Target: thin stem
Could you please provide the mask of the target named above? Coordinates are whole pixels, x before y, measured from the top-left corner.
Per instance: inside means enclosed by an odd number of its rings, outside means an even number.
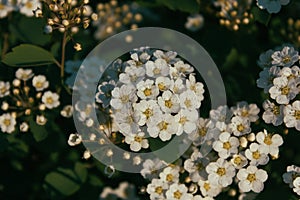
[[[60,65],[61,69],[60,73],[62,81],[63,81],[64,75],[65,58],[65,48],[68,40],[67,37],[67,31],[65,31],[63,36],[62,47],[61,63]]]

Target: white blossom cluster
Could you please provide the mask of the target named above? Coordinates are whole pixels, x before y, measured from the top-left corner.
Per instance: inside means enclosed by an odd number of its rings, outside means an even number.
[[[295,193],[300,196],[300,167],[293,165],[287,167],[287,172],[283,174],[283,181],[288,184],[289,184],[289,187],[292,188]]]
[[[251,123],[255,122],[258,118],[259,108],[254,104],[249,104],[245,102],[240,102],[235,106],[230,109],[226,106],[221,106],[215,110],[210,110],[210,119],[198,119],[198,124],[197,129],[198,137],[194,137],[193,145],[188,152],[176,163],[168,166],[161,170],[155,170],[162,167],[164,163],[158,160],[146,160],[143,164],[143,168],[140,174],[145,178],[150,179],[151,183],[147,187],[147,192],[150,196],[150,200],[177,199],[183,200],[204,199],[212,199],[218,195],[232,184],[237,184],[241,195],[251,191],[258,193],[262,191],[264,187],[264,182],[268,179],[268,173],[259,167],[265,165],[270,161],[270,156],[277,159],[279,152],[279,148],[283,143],[282,137],[278,134],[273,134],[269,133],[265,130],[255,134],[251,130]],[[206,153],[202,151],[203,142],[199,142],[199,138],[203,138],[207,141],[211,142],[212,147],[212,151]]]
[[[300,128],[300,103],[298,94],[300,90],[299,86],[300,82],[299,54],[297,50],[289,46],[285,46],[278,50],[269,50],[262,54],[260,56],[258,63],[258,65],[262,67],[263,71],[259,73],[259,78],[257,81],[257,85],[259,88],[263,88],[265,93],[269,94],[270,98],[265,101],[263,105],[265,111],[262,117],[265,122],[269,124],[273,124],[274,126],[278,126],[283,123],[289,128],[295,127],[299,132]]]
[[[171,139],[173,135],[190,134],[196,131],[200,105],[203,98],[204,89],[202,83],[196,81],[196,77],[193,73],[193,67],[179,59],[174,51],[165,52],[158,50],[154,51],[144,52],[139,55],[137,52],[132,52],[130,60],[126,61],[126,66],[123,72],[119,76],[119,81],[112,91],[111,96],[110,105],[112,109],[112,117],[118,128],[125,138],[125,142],[130,145],[130,149],[137,152],[143,148],[150,147],[146,138],[148,135],[152,138],[158,138],[163,141],[167,141]]]
[[[13,11],[18,11],[28,17],[30,17],[34,16],[34,12],[33,11],[41,7],[41,4],[39,0],[19,0],[15,1],[9,0],[4,0],[0,2],[0,18],[4,18],[8,16],[8,14],[12,12]]]
[[[36,123],[39,125],[46,125],[47,120],[43,113],[47,109],[52,109],[56,108],[60,105],[59,96],[58,94],[49,90],[47,91],[45,90],[49,88],[49,83],[44,75],[34,75],[31,69],[24,69],[20,68],[16,71],[15,76],[16,78],[11,82],[0,81],[0,96],[2,104],[1,106],[1,110],[3,113],[0,117],[0,123],[1,131],[9,134],[15,131],[17,122],[16,121],[17,117],[22,120],[20,124],[19,128],[21,132],[27,132],[29,129],[29,122],[25,120],[18,116],[30,116],[33,111],[39,111],[40,114],[36,114]]]

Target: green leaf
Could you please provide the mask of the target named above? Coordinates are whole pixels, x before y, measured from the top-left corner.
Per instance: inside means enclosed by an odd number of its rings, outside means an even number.
[[[29,44],[22,44],[18,46],[13,48],[11,52],[6,54],[3,59],[2,62],[10,66],[22,67],[35,66],[47,65],[48,64],[57,63],[57,62],[53,55],[49,52],[41,47]]]
[[[30,118],[29,123],[31,132],[32,132],[34,139],[38,142],[42,141],[43,140],[48,136],[48,132],[45,126],[38,125],[33,118]]]
[[[267,26],[271,18],[271,13],[270,15],[267,11],[259,9],[256,5],[255,7],[253,7],[251,11],[254,17],[254,20],[259,22],[265,25],[266,26]]]
[[[162,5],[166,6],[167,7],[172,10],[179,10],[183,12],[194,13],[198,13],[200,8],[199,5],[196,0],[183,0],[185,1],[179,0],[156,0],[156,3]]]
[[[17,39],[22,41],[23,43],[27,43],[39,45],[44,45],[48,43],[49,43],[51,36],[44,33],[43,30],[46,24],[45,20],[41,18],[36,18],[20,17],[22,18],[18,19],[17,23],[10,23],[9,26],[9,30]]]
[[[87,177],[87,170],[84,166],[84,165],[80,163],[76,163],[75,168],[74,170],[62,168],[58,168],[54,171],[47,174],[44,181],[45,181],[44,188],[49,191],[52,195],[61,195],[68,196],[73,194],[78,190],[79,190],[81,185],[86,181]]]
[[[103,183],[99,177],[95,175],[90,175],[89,178],[89,183],[93,186],[98,187],[100,187],[104,184]]]

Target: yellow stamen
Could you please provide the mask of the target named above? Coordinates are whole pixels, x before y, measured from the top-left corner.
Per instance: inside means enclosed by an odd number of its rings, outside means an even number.
[[[220,176],[222,176],[226,174],[226,172],[225,168],[224,168],[221,167],[217,169],[217,174]]]

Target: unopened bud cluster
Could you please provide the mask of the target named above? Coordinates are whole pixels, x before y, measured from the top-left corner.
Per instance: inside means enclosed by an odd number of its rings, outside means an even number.
[[[132,29],[137,28],[137,23],[141,22],[143,18],[141,14],[137,12],[138,7],[137,5],[133,3],[131,4],[127,4],[119,5],[118,1],[114,0],[111,0],[107,3],[99,3],[97,6],[97,14],[92,14],[91,18],[96,21],[92,24],[97,27],[97,31],[95,33],[95,38],[100,40],[105,38],[125,28],[130,28]]]
[[[217,14],[217,17],[221,18],[220,19],[220,24],[227,27],[228,28],[235,31],[239,30],[240,26],[244,24],[245,25],[249,24],[250,21],[253,17],[249,10],[250,10],[251,5],[252,1],[246,0],[240,0],[242,1],[235,0],[231,0],[225,1],[221,0],[217,0],[214,4],[217,8],[220,8],[220,10]]]
[[[45,31],[49,33],[56,29],[57,29],[61,32],[71,31],[69,32],[72,34],[77,33],[79,29],[79,27],[83,27],[85,30],[88,26],[89,28],[90,21],[91,9],[87,4],[90,2],[87,0],[85,0],[78,2],[75,0],[45,0],[44,2],[51,13],[47,20],[48,26],[46,26]],[[39,16],[42,16],[40,12],[38,12]]]

